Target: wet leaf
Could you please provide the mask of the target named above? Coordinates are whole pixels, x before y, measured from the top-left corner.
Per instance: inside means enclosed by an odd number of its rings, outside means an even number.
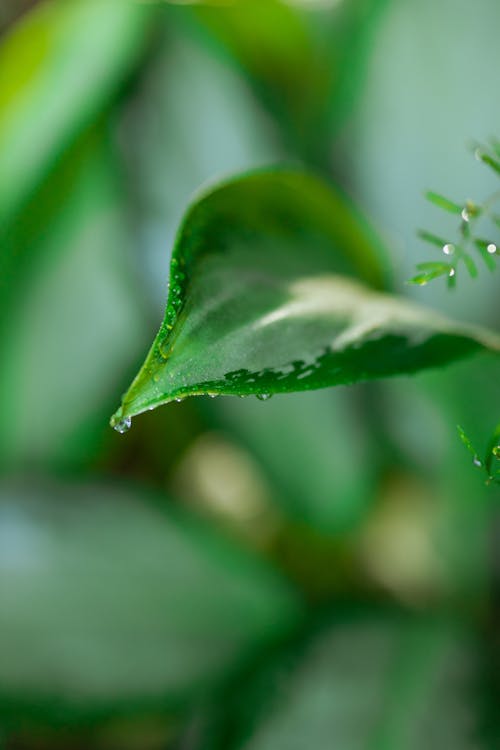
[[[118,427],[127,426],[121,421],[164,403],[190,395],[212,394],[269,395],[273,393],[306,390],[418,371],[423,368],[442,365],[481,349],[500,351],[500,337],[472,327],[457,324],[405,300],[375,291],[359,282],[358,278],[380,285],[382,277],[377,257],[378,241],[348,202],[323,182],[300,171],[257,172],[226,182],[202,194],[187,212],[178,235],[171,264],[169,299],[165,319],[143,366],[111,422]]]

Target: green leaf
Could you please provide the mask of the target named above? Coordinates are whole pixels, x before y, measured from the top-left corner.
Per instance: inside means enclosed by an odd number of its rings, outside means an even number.
[[[474,750],[489,746],[481,742],[481,723],[486,704],[477,686],[479,662],[475,640],[455,626],[438,621],[407,617],[393,613],[350,612],[336,617],[335,623],[257,675],[242,694],[234,697],[221,724],[221,734],[208,746],[216,750],[229,746],[235,750],[281,750],[285,748],[338,748],[342,750],[413,750],[417,748]]]
[[[454,266],[448,263],[430,261],[417,264],[417,269],[419,269],[420,273],[411,278],[408,282],[409,284],[418,285],[424,285],[431,281],[444,275],[448,275],[449,280],[454,281],[455,273]]]
[[[82,129],[88,125],[130,71],[143,45],[147,21],[151,10],[132,0],[105,2],[98,0],[74,0],[70,2],[44,2],[25,16],[2,41],[0,48],[0,77],[2,81],[0,100],[0,220],[4,223],[17,210],[59,155]]]
[[[463,206],[453,202],[448,199],[440,194],[431,191],[427,191],[425,195],[426,198],[435,205],[449,212],[454,214],[461,215],[463,208]]]
[[[461,257],[469,273],[472,278],[476,278],[478,274],[477,267],[473,260],[467,253],[462,253]]]
[[[256,558],[236,548],[190,518],[165,506],[165,498],[149,498],[138,490],[105,484],[58,483],[39,479],[35,482],[3,482],[0,488],[0,686],[2,708],[24,714],[27,710],[44,718],[105,714],[112,710],[148,706],[162,710],[203,695],[262,644],[283,634],[298,621],[299,609],[295,596],[281,578]]]
[[[478,154],[478,158],[484,163],[490,167],[497,175],[500,175],[500,161],[496,159],[492,156],[486,152],[479,149],[475,152]]]
[[[474,243],[481,255],[488,270],[493,271],[496,269],[495,255],[497,255],[498,251],[495,245],[491,241],[482,239],[476,239]],[[494,248],[495,248],[493,252],[489,251]]]
[[[457,425],[457,429],[459,433],[459,436],[462,442],[467,449],[473,456],[477,456],[477,452],[474,448],[470,439],[460,425]]]
[[[500,481],[500,422],[496,428],[488,443],[486,454],[485,463],[486,469],[490,477]]]
[[[297,170],[253,173],[219,185],[200,196],[187,212],[177,238],[171,265],[169,297],[165,319],[142,368],[126,394],[111,423],[121,430],[128,427],[131,416],[187,395],[213,394],[267,394],[311,389],[418,371],[423,368],[441,365],[480,349],[500,350],[500,337],[469,326],[455,324],[436,314],[401,299],[374,291],[350,277],[358,275],[377,284],[382,280],[375,252],[377,241],[347,201],[321,181]]]
[[[437,247],[441,250],[447,243],[447,241],[440,237],[429,232],[425,230],[418,230],[418,236],[425,241]]]
[[[0,357],[3,364],[0,373],[0,410],[4,416],[0,423],[0,467],[4,468],[28,463],[32,466],[82,463],[95,453],[97,443],[91,437],[102,433],[104,416],[112,407],[112,394],[116,392],[120,374],[139,356],[147,329],[132,271],[127,264],[130,239],[121,189],[114,175],[116,168],[115,154],[102,130],[79,142],[65,156],[59,169],[52,174],[11,235],[11,263],[0,264]]]
[[[316,7],[312,13],[310,3],[286,2],[279,0],[241,0],[233,3],[214,4],[215,8],[202,3],[188,13],[220,45],[225,53],[240,67],[264,105],[277,120],[292,151],[323,168],[328,157],[325,153],[326,145],[330,143],[332,130],[339,124],[353,103],[369,58],[368,50],[378,19],[386,4],[386,0],[351,0],[335,9]]]
[[[351,401],[352,394],[344,389],[329,389],[315,392],[291,394],[285,399],[273,399],[266,403],[264,408],[256,408],[253,399],[220,399],[210,404],[214,415],[226,432],[229,428],[249,448],[276,490],[276,501],[281,511],[303,529],[308,527],[325,534],[341,534],[356,527],[366,516],[373,501],[378,467],[376,448],[367,429],[359,431],[357,408]],[[325,566],[324,575],[332,575],[331,567]],[[363,467],[362,471],[352,470],[355,466]]]

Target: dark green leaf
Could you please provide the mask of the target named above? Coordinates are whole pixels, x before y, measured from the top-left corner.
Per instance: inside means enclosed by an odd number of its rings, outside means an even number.
[[[480,349],[500,350],[499,337],[471,327],[458,325],[404,300],[373,291],[350,277],[359,276],[377,283],[381,279],[375,252],[376,240],[349,204],[324,183],[302,172],[278,171],[249,174],[225,183],[203,194],[189,209],[178,234],[171,266],[170,289],[165,320],[141,370],[123,399],[122,405],[112,421],[119,429],[125,429],[133,415],[184,396],[206,394],[267,394],[311,389],[416,371],[423,368],[441,365]]]
[[[185,516],[161,506],[165,499],[153,502],[138,491],[104,484],[57,484],[39,480],[35,483],[5,481],[0,488],[0,703],[39,712],[42,716],[105,713],[113,708],[153,704],[163,710],[174,701],[184,702],[211,687],[259,645],[284,633],[298,618],[297,600],[282,580],[258,560],[234,547]]]

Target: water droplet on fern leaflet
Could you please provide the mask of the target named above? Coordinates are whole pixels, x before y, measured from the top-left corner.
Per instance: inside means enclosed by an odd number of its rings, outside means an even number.
[[[478,456],[474,456],[473,461],[474,466],[479,467],[477,468],[482,468],[483,464],[481,460],[480,460]]]
[[[258,399],[262,401],[266,401],[270,399],[272,395],[271,393],[258,393],[260,394],[256,394],[257,399]]]

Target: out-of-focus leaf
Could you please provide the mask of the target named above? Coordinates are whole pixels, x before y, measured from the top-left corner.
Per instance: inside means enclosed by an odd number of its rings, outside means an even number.
[[[412,372],[447,363],[472,352],[487,349],[500,352],[500,338],[494,334],[450,322],[436,314],[397,298],[376,292],[348,277],[353,274],[380,284],[381,276],[376,253],[377,241],[351,206],[325,183],[297,170],[253,173],[222,184],[199,197],[186,214],[172,256],[169,297],[165,319],[142,368],[111,421],[120,431],[127,428],[133,415],[187,395],[216,394],[258,395],[264,398],[273,393],[306,390]]]
[[[478,669],[472,639],[443,624],[409,619],[398,616],[359,615],[346,616],[300,649],[258,676],[244,694],[235,698],[235,706],[226,707],[224,742],[215,741],[207,746],[216,750],[223,747],[250,750],[301,750],[305,747],[336,748],[343,750],[418,750],[423,747],[431,749],[477,750],[488,745],[481,743],[480,697],[476,682]]]
[[[134,220],[138,222],[138,238],[136,260],[138,277],[147,278],[145,301],[158,317],[164,307],[165,285],[165,245],[171,243],[187,203],[198,186],[225,175],[245,171],[282,160],[284,154],[277,149],[273,132],[255,100],[234,69],[172,23],[169,14],[164,14],[164,38],[144,68],[133,97],[127,102],[120,133],[127,167],[127,184],[133,192],[135,200]]]
[[[463,206],[453,202],[444,196],[437,193],[430,191],[426,191],[425,197],[432,203],[446,211],[460,216],[462,212]]]
[[[214,415],[226,428],[230,427],[254,454],[277,490],[276,500],[284,513],[302,527],[307,526],[325,534],[341,533],[356,526],[363,518],[374,497],[375,474],[377,464],[368,433],[358,422],[352,401],[344,389],[333,389],[306,394],[294,394],[285,399],[274,399],[258,408],[252,399],[221,399],[213,405]]]
[[[140,3],[129,0],[74,0],[64,1],[43,3],[25,16],[2,41],[0,48],[0,77],[2,81],[0,96],[0,222],[5,223],[41,180],[45,172],[81,129],[87,126],[130,71],[142,47],[150,10]]]
[[[262,643],[279,636],[296,623],[300,608],[290,589],[261,562],[240,551],[181,514],[166,511],[138,491],[102,484],[56,484],[38,480],[3,482],[0,492],[0,689],[2,707],[47,717],[80,716],[134,706],[154,706],[163,710],[204,694]]]
[[[104,425],[110,397],[116,388],[124,369],[131,365],[144,343],[145,321],[135,295],[127,258],[130,242],[120,188],[114,175],[115,160],[105,135],[99,131],[84,139],[68,153],[60,169],[47,182],[47,190],[39,191],[35,204],[17,225],[10,238],[15,254],[0,297],[0,409],[4,416],[0,423],[0,464],[5,465],[61,463],[79,464],[99,448],[91,443],[96,425]]]
[[[325,167],[327,143],[331,134],[332,120],[338,123],[353,102],[366,57],[367,42],[386,0],[353,0],[330,7],[316,7],[312,14],[312,4],[287,3],[280,0],[240,0],[236,2],[208,8],[203,2],[189,12],[238,64],[266,107],[278,120],[292,148],[321,168]]]

